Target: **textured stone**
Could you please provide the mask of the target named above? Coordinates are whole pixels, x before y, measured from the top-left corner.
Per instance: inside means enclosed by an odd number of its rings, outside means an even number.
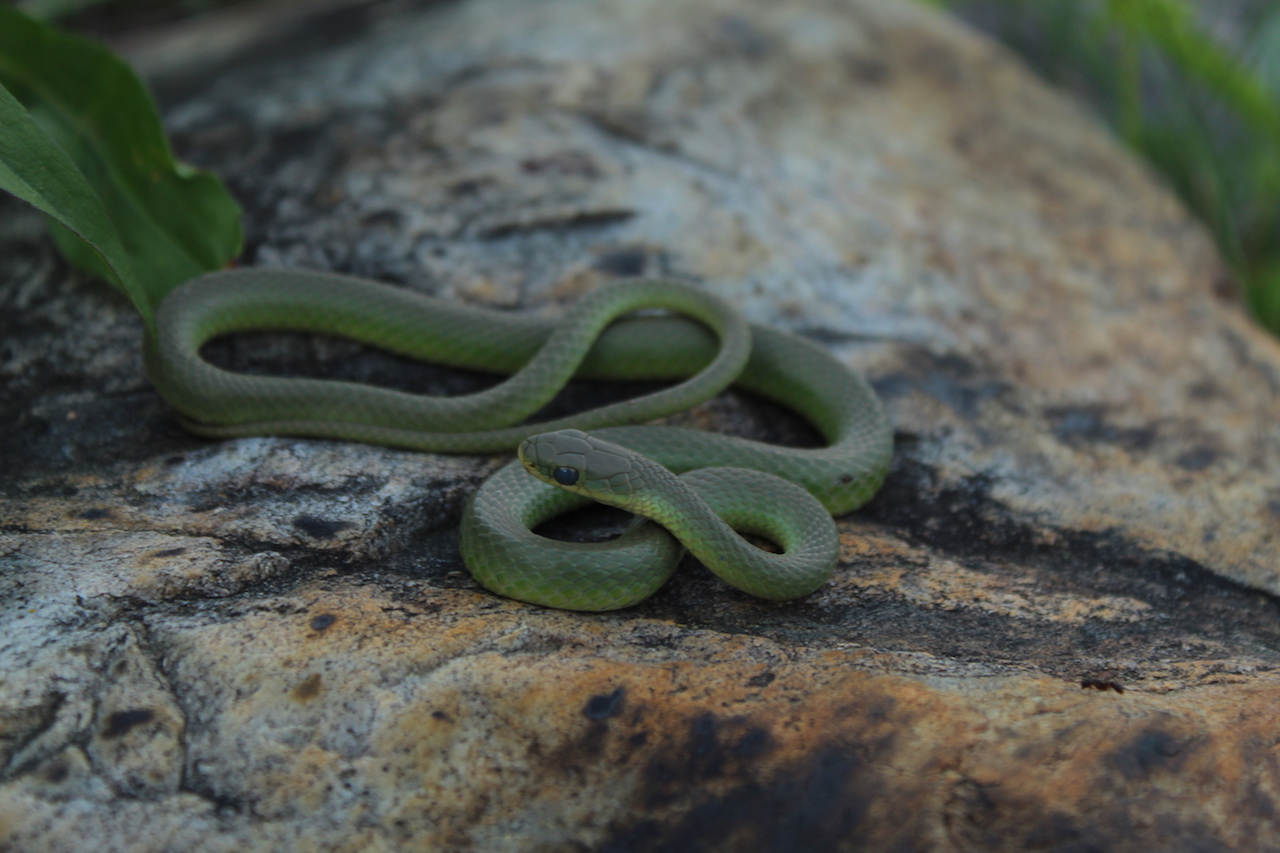
[[[502,459],[434,456],[330,442],[272,439],[209,443],[184,434],[146,383],[137,354],[141,325],[124,300],[57,261],[34,213],[0,199],[0,324],[0,849],[20,851],[535,850],[1250,850],[1279,848],[1280,586],[1280,347],[1244,318],[1209,240],[1167,191],[1080,110],[1033,79],[1002,50],[922,5],[904,0],[706,0],[473,0],[451,4],[338,4],[281,36],[280,6],[261,7],[271,28],[225,24],[132,43],[163,91],[180,155],[221,172],[246,206],[247,265],[288,265],[362,274],[472,303],[552,312],[606,279],[635,274],[678,274],[730,298],[752,317],[818,339],[876,383],[898,425],[896,465],[879,497],[839,523],[842,560],[831,583],[802,601],[774,605],[738,594],[688,560],[666,588],[637,608],[599,616],[548,611],[490,596],[466,575],[454,534],[464,499]],[[245,370],[294,370],[452,393],[486,380],[418,367],[338,341],[255,335],[214,346],[213,358]],[[683,416],[683,423],[801,441],[806,430],[768,406],[731,393]],[[584,383],[553,406],[585,405],[620,391]]]

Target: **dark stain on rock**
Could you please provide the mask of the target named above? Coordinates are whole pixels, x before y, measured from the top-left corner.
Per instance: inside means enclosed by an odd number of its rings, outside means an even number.
[[[262,154],[257,166],[268,174],[286,166],[295,166],[301,159],[314,157],[333,162],[337,169],[336,159],[339,155],[331,149],[317,149],[316,137],[334,121],[333,116],[316,114],[312,119],[268,131],[268,137],[262,140]]]
[[[360,221],[363,228],[385,228],[389,230],[396,230],[402,226],[404,217],[402,213],[394,209],[383,209],[364,215]]]
[[[1225,396],[1217,383],[1211,379],[1205,379],[1192,384],[1187,389],[1188,395],[1193,399],[1199,401],[1205,401]]]
[[[337,620],[337,616],[329,613],[323,613],[313,617],[310,622],[310,627],[317,632],[323,632],[333,625]]]
[[[463,198],[477,195],[487,187],[491,186],[495,182],[490,179],[467,178],[453,183],[446,189],[453,198]]]
[[[1094,444],[1106,444],[1118,446],[1131,452],[1146,451],[1154,442],[1158,434],[1154,427],[1119,427],[1106,422],[1106,406],[1068,406],[1046,408],[1044,414],[1050,422],[1052,433],[1062,443],[1078,449]]]
[[[59,718],[59,712],[66,703],[67,695],[64,691],[46,693],[37,704],[18,709],[9,709],[7,722],[10,732],[22,732],[22,737],[29,742],[51,730]]]
[[[624,247],[603,254],[596,258],[592,264],[593,268],[601,272],[620,277],[638,276],[644,273],[648,264],[649,254],[643,247]]]
[[[724,771],[725,753],[720,737],[720,726],[718,718],[712,713],[706,712],[694,718],[690,727],[689,746],[689,770],[700,778],[713,778],[722,775]]]
[[[63,782],[70,776],[70,769],[68,765],[65,761],[58,760],[51,763],[46,769],[44,775],[46,780],[51,783],[56,784]]]
[[[0,454],[0,484],[9,486],[40,479],[45,482],[22,489],[29,494],[66,494],[72,483],[58,475],[66,474],[77,481],[86,466],[110,459],[112,465],[155,460],[168,452],[173,444],[194,442],[174,423],[170,432],[163,420],[169,417],[159,397],[151,389],[104,394],[76,401],[77,419],[70,421],[58,416],[50,420],[32,410],[54,402],[56,391],[76,362],[74,358],[58,368],[50,369],[55,360],[46,360],[43,367],[21,377],[21,385],[31,390],[33,395],[15,401],[7,387],[0,395],[0,422],[4,423],[5,452]],[[38,326],[26,328],[37,336],[24,346],[33,348],[44,335]],[[100,498],[88,494],[81,506]],[[17,335],[18,325],[7,330]]]
[[[560,232],[578,229],[602,229],[626,223],[635,217],[636,211],[627,209],[602,209],[598,210],[579,210],[569,213],[553,214],[541,219],[498,222],[479,228],[476,235],[479,239],[489,241],[505,240],[545,232]]]
[[[618,725],[623,725],[622,731],[626,731],[627,727],[636,725],[642,715],[641,709],[635,708],[626,722],[617,719],[624,710],[626,694],[625,688],[619,687],[609,693],[592,696],[582,708],[582,713],[589,721],[581,737],[575,744],[560,751],[554,761],[565,766],[574,766],[584,755],[593,760],[604,752],[608,743],[618,732]],[[616,720],[612,725],[609,720]]]
[[[110,509],[104,508],[89,508],[78,513],[78,517],[84,520],[98,520],[112,517],[112,513]]]
[[[575,177],[590,179],[598,179],[603,173],[591,154],[580,151],[567,150],[553,153],[547,156],[523,159],[520,163],[521,172],[532,175],[545,175],[556,178]]]
[[[1214,295],[1220,299],[1236,304],[1240,302],[1243,297],[1243,285],[1240,279],[1230,270],[1226,268],[1220,268],[1211,278],[1211,289]]]
[[[74,497],[80,493],[80,489],[76,486],[63,480],[55,478],[45,482],[32,483],[23,487],[22,492],[32,497]],[[0,482],[4,482],[3,477],[3,468],[0,468]],[[0,419],[3,419],[4,411],[0,407]],[[73,517],[84,517],[79,513],[73,513]]]
[[[711,712],[706,712],[691,718],[683,745],[676,749],[659,753],[645,768],[644,804],[647,809],[668,804],[686,794],[688,787],[719,778],[749,776],[754,772],[755,762],[770,752],[775,743],[770,731],[740,718],[722,718]]]
[[[444,722],[451,722],[453,721],[451,716],[445,712],[440,710],[436,710],[431,713],[432,718]]]
[[[1209,467],[1218,459],[1219,453],[1216,449],[1208,447],[1196,447],[1178,456],[1174,461],[1178,466],[1190,472],[1197,472]]]
[[[583,712],[585,716],[594,721],[602,721],[618,715],[623,709],[625,697],[625,688],[619,687],[610,693],[597,695],[590,698],[584,707]]]
[[[315,698],[320,694],[322,687],[322,676],[318,673],[313,673],[292,689],[291,694],[293,699],[300,702],[306,702]]]
[[[947,805],[949,821],[961,849],[984,850],[1019,849],[1037,849],[1029,846],[1023,847],[1010,840],[1008,836],[1015,826],[1023,842],[1048,836],[1049,842],[1040,849],[1071,851],[1099,851],[1112,849],[1103,842],[1105,832],[1083,826],[1069,816],[1045,808],[1043,803],[1034,800],[1034,807],[1011,801],[1013,795],[995,786],[978,784],[970,780],[963,780],[954,790]],[[1023,811],[1032,807],[1044,809],[1030,828],[1026,826]]]
[[[1080,683],[1081,689],[1090,689],[1102,691],[1112,691],[1118,694],[1122,694],[1125,692],[1123,686],[1113,681],[1090,679],[1083,679]]]
[[[302,514],[293,519],[293,526],[309,537],[318,540],[331,539],[339,533],[352,528],[354,524],[348,521],[335,521],[323,519],[307,514]]]
[[[213,365],[233,372],[273,376],[344,380],[407,392],[441,396],[451,396],[475,392],[496,384],[496,376],[415,359],[344,338],[300,332],[243,332],[214,339],[202,347],[201,354]],[[345,478],[343,485],[344,493],[351,494],[379,488],[386,480],[378,475]],[[263,483],[256,487],[269,492],[293,491],[294,485],[287,483]]]
[[[1155,786],[1142,786],[1142,790],[1131,795],[1121,794],[1105,782],[1095,792],[1074,804],[1073,813],[1064,813],[1051,792],[1031,793],[998,785],[982,785],[966,780],[957,785],[947,806],[948,825],[953,832],[955,849],[972,850],[1034,850],[1086,853],[1093,851],[1140,851],[1159,850],[1163,853],[1223,853],[1240,848],[1220,838],[1220,831],[1188,815],[1178,796]],[[1149,818],[1136,826],[1133,816],[1136,812]]]
[[[842,64],[849,77],[854,81],[863,85],[881,87],[885,86],[891,82],[893,75],[890,66],[882,60],[874,58],[869,58],[857,55],[843,57]]]
[[[135,727],[152,721],[155,717],[153,709],[139,708],[114,713],[109,716],[105,727],[102,732],[102,736],[106,739],[112,739],[122,736]]]
[[[760,688],[765,687],[772,683],[776,678],[776,674],[771,671],[767,671],[751,677],[747,682],[748,686]]]
[[[686,797],[690,806],[669,823],[649,819],[619,830],[599,848],[612,851],[716,850],[748,851],[845,850],[908,850],[927,849],[910,814],[892,815],[876,824],[876,837],[861,836],[870,804],[884,797],[884,788],[873,765],[857,747],[841,744],[817,744],[810,758],[778,773],[763,773],[760,764],[742,761],[730,770],[735,783],[722,794],[708,795],[701,784],[712,764],[693,766],[683,778],[670,777],[665,797],[650,796],[650,804]],[[900,811],[906,812],[910,791],[902,791]],[[714,769],[723,773],[731,768],[725,763]],[[651,773],[647,782],[653,786],[656,776]],[[876,745],[868,745],[872,752],[880,751]]]
[[[187,552],[187,547],[177,547],[151,552],[150,557],[157,558],[167,558],[179,556]]]
[[[749,760],[764,755],[773,747],[773,738],[767,729],[760,727],[754,727],[746,731],[730,748],[731,753],[736,757],[743,760]]]
[[[915,352],[908,357],[905,372],[892,374],[873,380],[871,385],[884,400],[892,400],[914,392],[922,393],[937,400],[955,411],[967,420],[975,420],[981,406],[988,401],[1007,397],[1013,386],[991,378],[992,372],[966,359],[953,355],[939,356],[931,353]]]
[[[1098,840],[1098,829],[1093,827],[1082,827],[1077,820],[1068,815],[1060,813],[1050,813],[1026,831],[1025,849],[1060,849],[1085,851],[1099,849],[1096,845]]]
[[[713,46],[721,48],[724,53],[753,61],[764,60],[774,49],[773,41],[769,36],[762,32],[745,16],[738,14],[728,14],[718,18],[716,32],[711,35],[709,40]]]
[[[1271,498],[1265,505],[1267,512],[1271,515],[1273,520],[1280,521],[1280,498]]]
[[[1107,762],[1129,781],[1143,780],[1158,772],[1177,770],[1187,745],[1169,732],[1158,729],[1148,729],[1111,754]]]
[[[608,540],[620,535],[630,521],[628,515],[614,507],[597,504],[554,518],[536,528],[535,533],[540,536],[564,541],[585,542],[598,542]]]

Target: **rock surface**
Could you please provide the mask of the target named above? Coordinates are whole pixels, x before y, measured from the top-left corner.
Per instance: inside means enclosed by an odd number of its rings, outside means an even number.
[[[246,262],[363,274],[473,303],[551,312],[609,277],[662,272],[698,281],[767,321],[822,341],[876,383],[898,426],[897,462],[881,495],[840,524],[843,560],[831,584],[803,601],[771,605],[733,592],[692,563],[645,605],[605,616],[554,612],[499,599],[475,587],[457,556],[454,530],[463,501],[501,459],[431,456],[339,443],[277,439],[206,443],[182,433],[145,382],[137,353],[141,325],[122,298],[64,268],[30,212],[3,202],[0,568],[0,849],[19,851],[538,850],[1252,850],[1280,848],[1280,539],[1280,347],[1243,318],[1208,238],[1164,189],[1081,111],[1035,81],[1003,51],[918,3],[890,0],[659,3],[655,0],[477,0],[445,4],[357,4],[265,49],[260,40],[194,85],[173,69],[167,120],[182,156],[223,173],[248,210]],[[471,383],[337,343],[280,336],[225,345],[216,357],[249,370],[272,365],[436,389]],[[686,416],[693,423],[783,438],[804,433],[771,408],[731,394]]]

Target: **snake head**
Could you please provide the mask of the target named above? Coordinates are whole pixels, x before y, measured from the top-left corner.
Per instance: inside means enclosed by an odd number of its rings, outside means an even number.
[[[629,498],[643,487],[645,478],[642,473],[646,459],[622,447],[591,436],[581,430],[567,429],[530,436],[522,442],[518,451],[521,463],[529,473],[543,481],[607,504],[626,506]]]

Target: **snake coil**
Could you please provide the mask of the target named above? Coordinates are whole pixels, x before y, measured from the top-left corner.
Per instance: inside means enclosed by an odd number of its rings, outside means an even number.
[[[415,450],[458,453],[499,452],[521,447],[520,459],[501,469],[475,493],[464,514],[460,540],[467,567],[482,584],[500,594],[547,606],[581,610],[610,610],[638,603],[667,581],[684,546],[726,580],[754,595],[781,600],[807,594],[827,579],[834,565],[837,545],[831,517],[859,507],[879,489],[891,457],[892,433],[887,414],[868,385],[825,350],[787,332],[748,324],[725,302],[692,286],[666,281],[622,281],[581,298],[560,320],[467,307],[370,281],[313,272],[249,270],[208,274],[182,285],[162,301],[143,352],[149,378],[189,430],[207,437],[286,435],[351,440]],[[491,389],[459,397],[432,397],[337,380],[252,376],[220,369],[201,358],[200,347],[218,336],[262,330],[311,332],[345,337],[414,358],[510,376]],[[683,428],[639,424],[685,409],[720,392],[731,383],[788,407],[815,425],[827,445],[800,450]],[[660,391],[552,421],[521,425],[572,378],[680,380]],[[616,541],[588,544],[559,542],[532,534],[537,524],[595,498],[658,520],[635,523]],[[744,541],[729,528],[768,537],[784,547],[783,555],[767,554]],[[663,308],[673,316],[628,316],[637,310]]]

